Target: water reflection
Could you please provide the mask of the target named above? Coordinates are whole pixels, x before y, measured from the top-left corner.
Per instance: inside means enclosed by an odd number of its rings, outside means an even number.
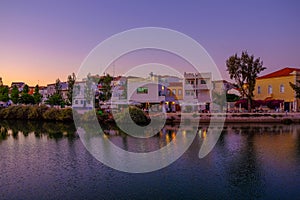
[[[21,134],[25,137],[28,137],[29,134],[33,134],[38,138],[44,136],[55,139],[66,137],[70,138],[77,137],[75,133],[76,133],[76,129],[73,123],[65,123],[47,122],[31,121],[27,121],[15,120],[17,121],[3,120],[5,121],[0,121],[0,141],[2,140],[6,140],[11,135],[14,139],[18,139],[20,133]]]
[[[171,165],[161,170],[146,174],[132,174],[122,173],[109,168],[96,161],[85,149],[80,140],[76,139],[75,130],[73,124],[12,121],[0,121],[0,169],[1,173],[0,182],[5,184],[0,185],[0,193],[1,199],[40,199],[52,197],[56,199],[73,199],[77,198],[86,199],[104,199],[110,197],[116,199],[173,199],[179,198],[186,199],[292,199],[300,195],[300,125],[281,125],[257,124],[253,125],[237,124],[226,124],[220,138],[212,151],[203,159],[198,159],[198,153],[202,144],[214,131],[208,131],[208,124],[202,124],[198,127],[192,126],[180,132],[177,125],[167,126],[156,135],[147,139],[134,138],[119,131],[115,128],[106,129],[106,134],[103,135],[103,153],[109,158],[113,152],[104,140],[109,140],[124,150],[135,152],[146,152],[164,147],[172,141],[178,146],[178,140],[188,140],[194,130],[198,132],[191,146],[182,157]],[[100,145],[91,137],[89,141],[93,145]]]

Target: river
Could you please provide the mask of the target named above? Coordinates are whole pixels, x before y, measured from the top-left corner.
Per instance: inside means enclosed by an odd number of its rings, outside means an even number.
[[[141,174],[133,174],[118,171],[108,167],[98,161],[87,151],[76,132],[74,124],[0,121],[0,199],[297,199],[300,195],[300,125],[240,124],[225,124],[224,129],[216,145],[210,153],[202,159],[198,158],[200,146],[205,138],[204,134],[197,134],[191,146],[179,159],[170,165],[157,171]],[[176,132],[171,126],[166,128],[159,134],[147,139],[142,142],[130,136],[116,132],[106,137],[124,149],[137,152],[150,151],[166,144],[176,137]],[[201,133],[205,133],[205,128],[200,127]]]

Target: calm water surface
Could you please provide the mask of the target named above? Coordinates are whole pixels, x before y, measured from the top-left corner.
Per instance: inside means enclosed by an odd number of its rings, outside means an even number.
[[[30,123],[1,121],[0,126],[0,199],[299,199],[300,193],[300,125],[277,125],[257,124],[253,125],[227,124],[216,146],[205,158],[199,160],[198,155],[201,144],[205,137],[205,126],[199,128],[203,134],[198,134],[188,150],[181,158],[166,168],[154,172],[143,174],[131,174],[117,171],[102,164],[91,156],[75,133],[75,129],[72,124],[42,123],[32,122]],[[173,127],[168,127],[156,136],[143,141],[115,132],[107,137],[113,142],[126,150],[139,152],[153,150],[165,145],[171,140],[176,138],[176,132]]]

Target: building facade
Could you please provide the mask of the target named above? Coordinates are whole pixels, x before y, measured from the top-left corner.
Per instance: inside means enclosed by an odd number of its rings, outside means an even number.
[[[212,101],[212,74],[210,73],[186,73],[185,71],[184,76],[184,102],[188,104],[194,105],[197,104],[198,108],[193,108],[194,111],[201,110],[210,111],[210,105]]]
[[[278,108],[282,111],[300,111],[300,104],[299,99],[296,98],[296,94],[289,84],[290,82],[297,85],[300,83],[296,82],[300,80],[300,68],[290,68],[288,67],[263,76],[257,78],[256,83],[254,94],[254,100],[282,100],[285,102]]]

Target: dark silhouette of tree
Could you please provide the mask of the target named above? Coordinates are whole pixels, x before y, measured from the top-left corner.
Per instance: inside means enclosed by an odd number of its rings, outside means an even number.
[[[61,83],[60,79],[57,79],[55,85],[55,92],[56,94],[60,94],[62,86]]]
[[[2,86],[4,85],[0,86],[0,101],[6,102],[9,101],[9,94],[8,96],[9,90],[7,86]]]
[[[296,94],[296,98],[300,98],[300,87],[295,84],[294,84],[290,82],[289,83],[290,85],[295,92]],[[296,81],[299,83],[300,83],[300,81]]]
[[[108,74],[105,74],[107,75],[101,77],[99,81],[99,83],[101,86],[99,97],[99,100],[104,101],[108,101],[111,97],[112,96],[111,89],[111,82],[113,79],[113,77]]]
[[[16,85],[14,85],[11,92],[11,99],[14,104],[17,104],[19,101],[19,90]]]
[[[26,84],[23,88],[19,102],[23,104],[34,104],[34,99],[32,95],[28,94],[29,90],[29,86]]]
[[[57,105],[63,106],[64,104],[64,103],[61,93],[61,87],[62,87],[61,83],[59,79],[57,79],[55,85],[55,91],[52,95],[48,96],[48,100],[46,100],[46,104],[48,104],[52,106]]]
[[[73,75],[69,75],[68,78],[67,82],[68,84],[68,89],[67,98],[68,96],[67,104],[72,105],[73,89],[75,83],[76,77],[74,73],[71,74]]]
[[[243,51],[241,57],[240,57],[236,54],[228,58],[226,61],[227,70],[230,76],[230,78],[235,80],[239,89],[240,89],[242,95],[248,99],[248,112],[252,111],[251,110],[251,102],[254,95],[253,94],[255,88],[256,80],[257,77],[260,72],[266,69],[267,68],[263,67],[263,62],[258,58],[254,59],[254,55],[249,56],[247,52],[248,51]]]
[[[42,96],[39,92],[39,87],[37,84],[35,87],[33,96],[35,104],[39,104],[41,102],[42,98]]]

